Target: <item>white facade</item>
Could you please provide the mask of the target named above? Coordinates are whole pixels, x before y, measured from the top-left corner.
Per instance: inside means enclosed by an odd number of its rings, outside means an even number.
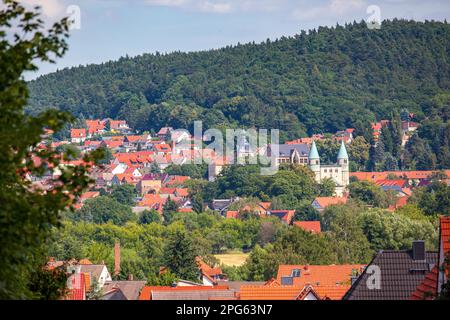
[[[335,192],[335,196],[341,197],[344,196],[345,191],[349,183],[349,161],[347,152],[344,144],[342,141],[337,159],[337,163],[333,165],[320,165],[320,158],[314,141],[310,152],[309,159],[309,165],[310,169],[314,172],[316,182],[320,183],[324,180],[328,178],[333,180],[336,185]]]

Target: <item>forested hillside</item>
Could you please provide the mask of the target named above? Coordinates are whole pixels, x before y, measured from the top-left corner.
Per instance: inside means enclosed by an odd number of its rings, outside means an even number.
[[[253,43],[194,53],[148,54],[132,58],[126,57],[114,62],[67,69],[41,77],[29,83],[31,94],[29,110],[34,113],[48,107],[55,107],[72,112],[75,116],[124,118],[136,129],[158,129],[164,125],[191,128],[193,120],[203,119],[205,126],[219,125],[250,126],[283,129],[285,138],[320,132],[332,132],[346,127],[367,128],[369,120],[391,117],[392,110],[405,108],[414,113],[419,121],[434,114],[447,120],[450,82],[449,65],[450,41],[450,25],[445,22],[420,22],[393,20],[384,22],[380,30],[369,30],[364,22],[331,28],[323,27],[293,36],[259,44]]]

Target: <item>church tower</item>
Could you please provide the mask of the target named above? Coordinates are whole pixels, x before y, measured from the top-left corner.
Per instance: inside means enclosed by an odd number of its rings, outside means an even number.
[[[309,154],[308,158],[308,162],[310,169],[314,172],[315,176],[315,181],[320,182],[320,175],[321,170],[320,161],[320,157],[316,146],[315,141],[313,141]]]
[[[347,151],[344,143],[342,140],[340,149],[337,158],[337,163],[340,167],[341,165],[342,175],[342,186],[346,187],[349,183],[349,159]]]

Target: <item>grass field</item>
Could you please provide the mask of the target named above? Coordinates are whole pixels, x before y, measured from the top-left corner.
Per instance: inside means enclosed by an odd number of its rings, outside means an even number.
[[[229,253],[225,254],[218,254],[214,256],[221,261],[219,262],[227,266],[240,266],[244,264],[246,259],[247,258],[249,254],[247,253]]]

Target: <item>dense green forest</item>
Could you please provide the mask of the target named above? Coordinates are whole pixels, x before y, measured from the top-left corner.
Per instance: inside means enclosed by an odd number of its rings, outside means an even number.
[[[188,53],[176,52],[168,54],[146,54],[132,58],[124,57],[116,61],[61,70],[29,82],[30,96],[28,111],[35,113],[49,107],[56,107],[87,118],[100,117],[125,118],[134,128],[142,130],[157,129],[165,125],[190,128],[194,120],[202,119],[205,126],[251,126],[283,129],[283,138],[295,138],[306,134],[335,131],[347,127],[356,127],[360,132],[368,128],[368,122],[376,119],[391,118],[393,110],[407,109],[415,114],[416,122],[435,116],[447,121],[448,115],[450,79],[449,72],[450,28],[447,22],[421,22],[395,20],[383,22],[381,30],[371,30],[362,22],[333,27],[322,27],[295,35],[261,43],[240,44],[216,50]]]

